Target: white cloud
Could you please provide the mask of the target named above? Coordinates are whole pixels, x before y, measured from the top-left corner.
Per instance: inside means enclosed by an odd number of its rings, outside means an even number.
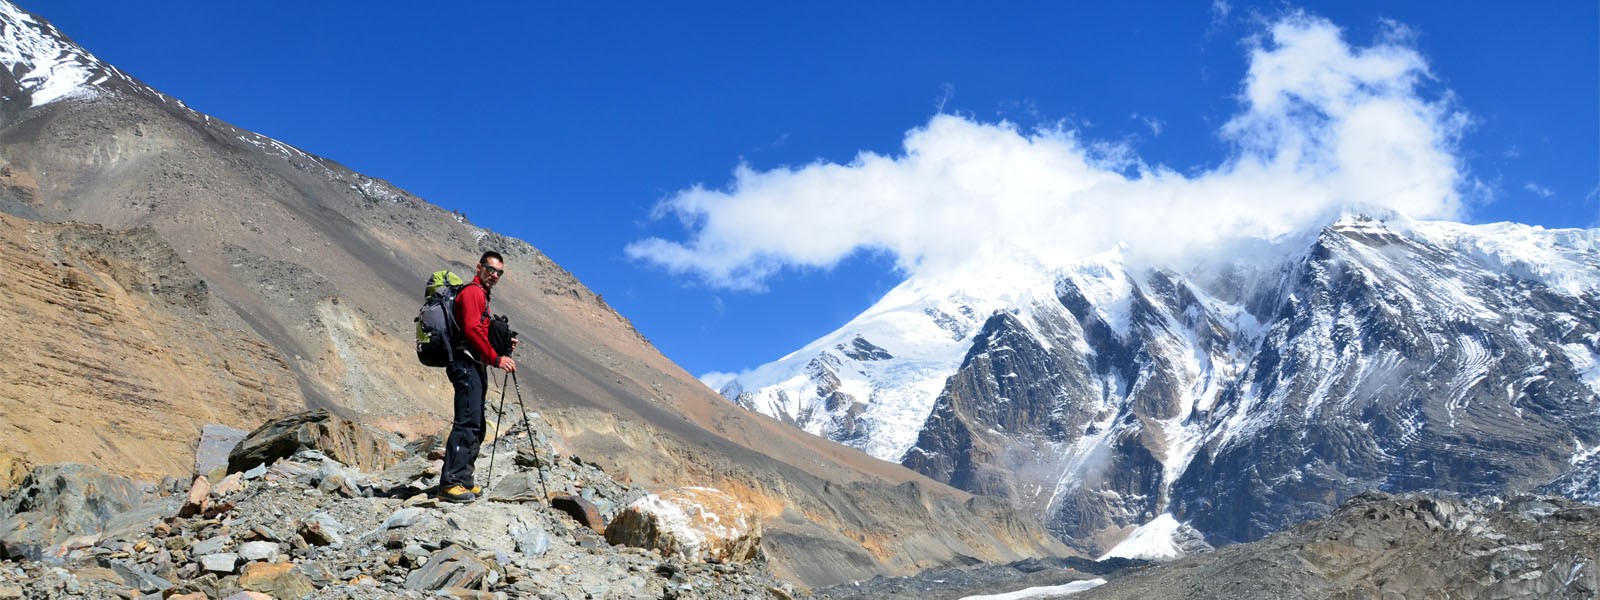
[[[1421,95],[1417,85],[1429,76],[1425,61],[1396,34],[1365,48],[1350,47],[1331,22],[1297,13],[1280,20],[1251,44],[1250,67],[1240,95],[1242,110],[1221,129],[1234,149],[1217,167],[1191,176],[1149,166],[1124,145],[1080,139],[1080,133],[1062,127],[1024,132],[1009,122],[985,123],[942,113],[905,135],[903,152],[889,156],[864,151],[848,164],[821,163],[761,171],[740,164],[726,189],[691,188],[672,195],[656,208],[656,217],[676,216],[691,233],[685,242],[653,238],[630,244],[628,255],[721,287],[759,289],[766,278],[785,268],[829,268],[856,252],[886,252],[909,274],[959,266],[979,255],[1024,253],[1056,265],[1121,245],[1131,254],[1155,262],[1202,254],[1245,239],[1273,239],[1307,230],[1352,207],[1393,211],[1417,218],[1459,218],[1461,174],[1453,150],[1467,117]]]
[[[1160,136],[1164,128],[1164,122],[1154,117],[1144,116],[1137,113],[1130,114],[1130,119],[1141,122],[1150,129],[1153,136]]]
[[[1544,198],[1549,198],[1554,196],[1553,191],[1545,187],[1534,182],[1528,182],[1522,187],[1527,191]]]
[[[1227,20],[1232,11],[1232,7],[1230,3],[1225,0],[1213,0],[1211,7],[1211,30],[1215,31],[1221,27]]]

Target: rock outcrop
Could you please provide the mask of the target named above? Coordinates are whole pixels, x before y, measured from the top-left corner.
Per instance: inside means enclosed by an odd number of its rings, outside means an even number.
[[[92,544],[100,532],[117,517],[144,503],[154,490],[128,479],[108,474],[89,466],[70,464],[37,466],[22,482],[20,487],[9,492],[0,503],[0,558],[27,559],[36,560],[59,557],[71,546]]]
[[[606,538],[610,543],[657,551],[666,556],[675,556],[690,560],[721,563],[750,561],[758,555],[761,539],[761,526],[755,514],[730,496],[718,490],[698,487],[684,487],[646,496],[636,501],[623,510],[606,530]]]
[[[291,415],[268,422],[249,434],[230,451],[228,457],[228,470],[236,473],[292,456],[304,450],[317,450],[339,463],[369,471],[380,471],[399,462],[407,454],[404,445],[395,435],[338,417],[325,409]]]
[[[807,596],[802,590],[773,576],[765,561],[709,564],[706,554],[660,552],[615,546],[542,496],[511,497],[490,492],[487,499],[464,505],[443,503],[420,491],[433,487],[438,473],[395,468],[376,473],[335,461],[322,449],[312,447],[238,474],[240,484],[173,486],[144,498],[118,498],[115,505],[93,485],[52,483],[96,480],[74,468],[43,467],[25,488],[14,490],[0,507],[29,509],[30,522],[75,524],[57,533],[87,533],[39,562],[36,556],[0,556],[0,593],[0,597],[53,598],[167,597],[224,598],[248,592],[278,598],[480,597],[786,599]],[[536,436],[517,434],[486,446],[476,468],[489,483],[489,461],[497,462],[494,490],[507,480],[542,480],[552,494],[583,500],[606,520],[645,492],[616,481],[590,463],[569,455],[535,462],[515,460]],[[330,471],[344,474],[345,486],[330,493],[323,484]],[[186,512],[180,507],[198,504],[196,496],[205,499],[203,511]],[[100,527],[109,517],[126,525],[115,529]],[[425,455],[407,455],[400,464],[427,459]],[[91,506],[114,515],[86,510]]]
[[[256,338],[235,331],[216,299],[171,245],[150,229],[120,231],[92,225],[43,223],[0,214],[0,269],[9,274],[8,309],[0,312],[0,328],[8,332],[10,346],[17,349],[0,366],[0,483],[11,484],[32,465],[70,462],[95,465],[116,475],[154,481],[167,474],[185,478],[193,474],[193,436],[209,423],[247,429],[273,417],[304,409],[289,364]],[[0,156],[11,149],[0,141]]]

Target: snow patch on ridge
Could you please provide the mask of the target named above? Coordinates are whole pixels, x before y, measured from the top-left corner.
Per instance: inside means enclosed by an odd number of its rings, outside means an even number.
[[[1442,247],[1455,250],[1473,258],[1492,270],[1543,283],[1553,289],[1569,295],[1600,290],[1600,263],[1595,257],[1600,254],[1600,229],[1546,229],[1542,227],[1506,222],[1481,225],[1471,225],[1440,221],[1410,222],[1410,232]]]
[[[96,74],[111,70],[96,58],[69,42],[51,25],[35,18],[8,2],[0,1],[0,66],[13,73],[22,72],[18,80],[22,90],[31,96],[31,108],[68,98],[93,98],[98,92],[91,86],[104,83],[108,77]]]
[[[1026,600],[1034,598],[1056,598],[1095,588],[1105,584],[1106,579],[1097,578],[1061,585],[1032,587],[1017,591],[999,594],[985,595],[974,595],[964,597],[960,600]]]
[[[1592,390],[1600,395],[1600,356],[1584,344],[1572,343],[1560,346],[1574,369],[1580,376],[1582,381]]]
[[[1131,311],[1134,283],[1126,276],[1120,251],[1113,250],[1076,264],[1068,270],[1067,278],[1074,283],[1099,316],[1119,337],[1127,338],[1131,324]]]
[[[1136,529],[1121,542],[1097,560],[1119,557],[1133,559],[1156,560],[1169,560],[1179,558],[1184,554],[1175,540],[1182,526],[1170,513],[1164,513]]]

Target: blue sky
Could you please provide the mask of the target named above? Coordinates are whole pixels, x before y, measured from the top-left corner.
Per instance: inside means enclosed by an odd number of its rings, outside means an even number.
[[[1435,155],[1447,157],[1453,214],[1467,222],[1515,221],[1554,227],[1593,227],[1600,216],[1600,10],[1595,2],[1351,2],[1295,4],[1242,2],[778,3],[267,3],[44,1],[22,1],[102,59],[202,111],[384,179],[492,229],[530,241],[578,276],[691,373],[743,370],[777,358],[844,324],[939,249],[884,241],[882,231],[830,240],[828,205],[810,204],[804,194],[859,190],[795,183],[809,175],[864,172],[859,156],[902,165],[909,139],[987,149],[964,135],[1008,137],[1033,150],[1067,139],[1109,172],[1200,181],[1240,161],[1251,106],[1246,89],[1255,50],[1288,50],[1272,28],[1297,13],[1363,56],[1397,48],[1412,84],[1396,96],[1420,116]],[[812,212],[791,219],[836,245],[812,253],[803,235],[772,242],[717,236],[716,223],[737,221],[733,206],[764,201]]]

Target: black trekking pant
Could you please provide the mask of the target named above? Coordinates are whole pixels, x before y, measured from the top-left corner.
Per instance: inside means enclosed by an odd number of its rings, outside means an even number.
[[[461,485],[470,489],[474,484],[473,475],[476,461],[485,432],[485,398],[487,387],[487,367],[471,358],[465,352],[457,351],[454,360],[446,368],[447,375],[454,388],[454,414],[451,431],[446,441],[445,456],[440,479],[441,490],[454,485]]]

